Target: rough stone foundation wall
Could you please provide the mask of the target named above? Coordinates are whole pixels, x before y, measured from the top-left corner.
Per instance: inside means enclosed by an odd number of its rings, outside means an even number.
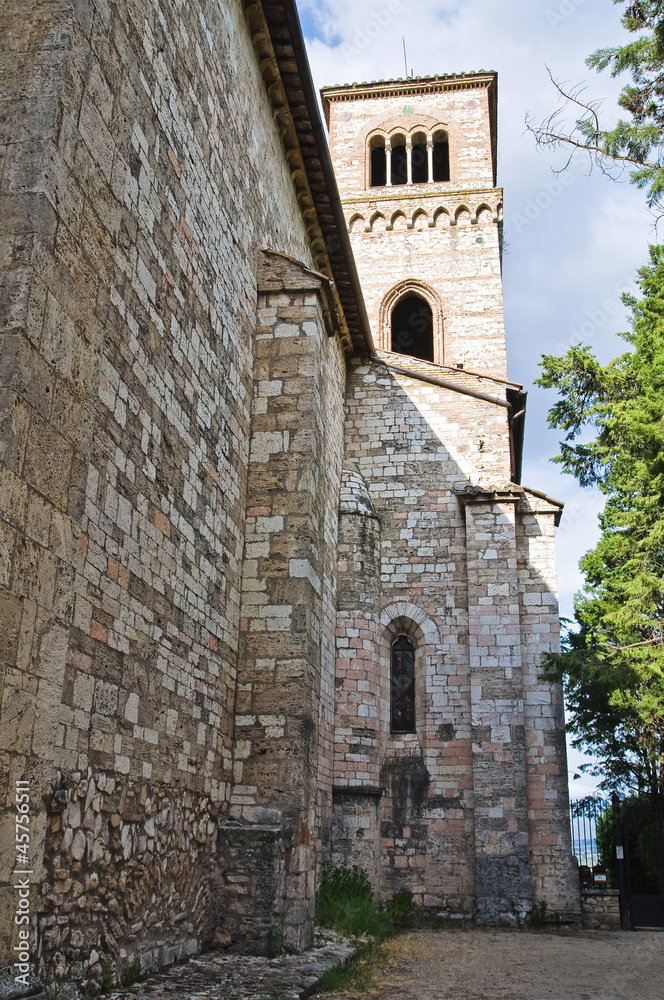
[[[186,872],[176,893],[159,890],[159,930],[140,929],[125,886],[113,917],[111,953],[164,964],[182,953],[182,919],[187,926],[186,949],[206,942],[210,893],[191,888],[207,882],[218,814],[227,801],[232,773],[232,745],[256,301],[255,249],[268,243],[311,263],[308,242],[289,171],[239,0],[224,5],[134,0],[109,6],[99,0],[44,4],[9,1],[2,13],[1,207],[3,448],[0,493],[2,656],[2,800],[10,808],[16,778],[32,780],[35,946],[48,968],[75,968],[93,980],[102,939],[96,929],[111,900],[87,892],[92,863],[104,886],[131,844],[127,863],[154,875],[167,862],[167,877]],[[2,953],[9,955],[13,819],[7,810],[2,825]],[[107,793],[85,805],[95,775],[127,793],[123,806],[104,812]],[[66,783],[66,810],[51,818],[45,806],[64,771],[81,777]],[[66,908],[54,930],[52,897],[61,897]],[[145,801],[128,806],[130,785]]]
[[[217,846],[219,803],[160,782],[145,783],[114,772],[108,774],[89,768],[86,774],[61,771],[48,808],[49,820],[45,851],[49,864],[39,892],[40,940],[36,960],[47,962],[55,977],[99,982],[102,974],[101,960],[113,955],[119,980],[137,957],[141,973],[184,959],[213,941],[215,906],[215,866]],[[62,810],[64,792],[69,805]]]
[[[588,930],[621,930],[619,899],[619,890],[581,890],[581,900],[582,926]]]

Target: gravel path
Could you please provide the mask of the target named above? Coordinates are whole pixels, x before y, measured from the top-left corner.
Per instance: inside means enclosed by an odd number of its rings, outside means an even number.
[[[520,932],[470,929],[465,931],[414,932],[394,940],[388,946],[390,960],[378,973],[371,993],[356,995],[365,1000],[664,1000],[664,932],[582,932],[574,934]],[[355,1000],[356,994],[337,992],[325,995],[327,1000]]]

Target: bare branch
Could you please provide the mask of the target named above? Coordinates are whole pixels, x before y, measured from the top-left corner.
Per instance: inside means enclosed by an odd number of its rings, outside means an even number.
[[[586,101],[582,97],[586,89],[580,85],[568,90],[555,78],[547,66],[547,72],[563,104],[554,111],[539,124],[529,112],[525,121],[527,131],[534,135],[537,145],[541,147],[571,147],[570,157],[563,169],[567,169],[575,152],[579,150],[588,154],[592,162],[606,175],[612,176],[610,169],[612,165],[659,169],[662,164],[627,155],[610,152],[602,144],[603,132],[598,114],[602,101]],[[565,126],[564,116],[566,105],[574,105],[582,111],[582,116],[576,120],[573,127]]]
[[[607,643],[600,643],[599,645],[612,650],[614,651],[606,658],[610,659],[622,652],[628,650],[651,645],[664,645],[664,641],[661,636],[659,636],[637,643],[617,647]]]

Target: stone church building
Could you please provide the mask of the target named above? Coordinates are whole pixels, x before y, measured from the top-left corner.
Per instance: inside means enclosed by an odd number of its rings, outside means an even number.
[[[0,211],[1,432],[0,443],[1,880],[0,959],[10,965],[19,930],[16,784],[29,781],[31,960],[49,975],[98,983],[104,957],[121,972],[135,960],[145,972],[217,945],[259,952],[277,931],[296,950],[311,942],[314,895],[324,864],[361,864],[383,900],[404,887],[433,915],[489,923],[523,923],[542,900],[566,921],[579,917],[578,885],[571,859],[561,691],[541,681],[537,665],[558,640],[554,536],[562,505],[519,482],[526,393],[507,377],[501,291],[501,192],[496,186],[496,73],[480,72],[326,88],[320,114],[293,0],[6,0],[1,16]]]

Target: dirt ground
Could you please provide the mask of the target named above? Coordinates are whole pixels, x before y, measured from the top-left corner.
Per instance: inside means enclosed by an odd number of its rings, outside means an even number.
[[[376,975],[375,984],[368,994],[338,992],[325,994],[326,1000],[384,1000],[664,1000],[664,932],[583,932],[572,934],[469,929],[464,931],[414,932],[390,941],[388,962]]]

